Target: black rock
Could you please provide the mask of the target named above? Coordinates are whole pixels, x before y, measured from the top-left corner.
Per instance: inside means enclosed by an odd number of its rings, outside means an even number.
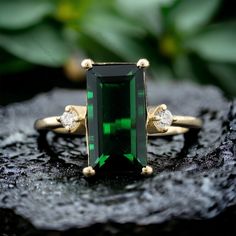
[[[65,105],[72,104],[85,104],[85,91],[80,91],[56,89],[48,93],[42,94],[29,101],[13,104],[0,108],[0,232],[5,234],[28,235],[44,235],[52,232],[61,235],[77,233],[84,235],[91,233],[98,235],[120,235],[141,234],[152,235],[152,233],[197,234],[204,232],[219,232],[219,226],[227,225],[228,229],[236,231],[233,219],[236,215],[236,118],[236,101],[231,102],[225,99],[220,91],[214,87],[202,87],[191,84],[154,84],[148,83],[148,100],[150,105],[165,103],[174,114],[200,116],[204,122],[203,128],[198,132],[191,131],[185,135],[181,135],[165,138],[149,138],[148,151],[149,164],[154,167],[154,175],[148,179],[135,176],[120,176],[100,177],[89,181],[82,176],[82,168],[86,166],[87,160],[85,138],[81,137],[59,136],[49,132],[46,137],[39,136],[33,128],[34,120],[41,117],[62,114]],[[201,227],[206,228],[201,232]]]

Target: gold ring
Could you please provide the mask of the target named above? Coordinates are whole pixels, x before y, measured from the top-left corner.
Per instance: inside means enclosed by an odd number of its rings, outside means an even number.
[[[194,128],[199,129],[202,125],[202,121],[198,118],[190,116],[173,116],[165,104],[157,106],[147,107],[148,112],[147,113],[146,130],[148,136],[162,136],[182,134],[187,132],[190,128]],[[64,112],[61,116],[54,116],[40,119],[36,120],[35,125],[35,129],[38,131],[52,131],[56,133],[65,134],[86,135],[86,124],[87,110],[86,106],[67,105]]]
[[[186,132],[191,128],[199,129],[202,125],[202,121],[198,118],[190,116],[173,116],[165,104],[157,106],[147,107],[146,102],[145,79],[145,69],[149,66],[149,62],[145,59],[141,59],[136,63],[95,63],[89,59],[85,59],[81,64],[83,68],[87,70],[87,106],[82,106],[70,105],[65,107],[65,112],[60,116],[51,117],[39,119],[35,122],[35,129],[39,131],[46,131],[50,130],[56,133],[86,135],[88,158],[88,166],[83,169],[84,176],[92,176],[103,170],[110,171],[124,170],[124,166],[128,170],[136,170],[140,172],[144,175],[148,175],[152,174],[153,170],[148,164],[147,159],[147,136],[160,136],[182,134]]]

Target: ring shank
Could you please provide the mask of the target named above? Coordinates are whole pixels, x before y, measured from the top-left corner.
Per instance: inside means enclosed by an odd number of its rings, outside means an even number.
[[[148,136],[165,136],[172,135],[183,134],[189,131],[189,129],[188,128],[180,127],[170,126],[166,132],[164,133],[148,133]]]
[[[39,131],[48,130],[53,130],[59,128],[63,127],[62,126],[60,122],[58,121],[56,116],[52,116],[54,117],[49,117],[41,119],[36,120],[34,125],[35,129]]]
[[[173,120],[172,125],[175,126],[179,126],[189,128],[201,128],[202,124],[202,120],[201,119],[190,116],[173,116]]]
[[[190,128],[194,128],[198,129],[202,127],[202,123],[201,119],[190,116],[173,116],[173,118],[172,125],[167,128],[164,132],[160,132],[155,126],[153,122],[151,122],[147,117],[147,135],[150,136],[163,136],[181,134],[186,133]],[[66,134],[70,133],[72,134],[85,135],[86,133],[86,107],[84,106],[73,106],[73,108],[77,109],[78,112],[79,110],[79,114],[83,114],[82,119],[79,123],[78,127],[72,132],[70,132],[64,127],[63,126],[57,116],[54,116],[36,120],[35,124],[34,126],[36,130],[41,131],[48,131],[50,130],[56,133]],[[148,111],[150,111],[150,107],[149,106]]]
[[[56,133],[62,134],[66,134],[70,133],[65,127],[63,127],[61,123],[57,120],[58,117],[56,116],[52,116],[54,117],[49,117],[41,119],[36,120],[35,124],[34,125],[35,129],[40,132],[41,131],[52,131]],[[86,130],[85,125],[83,120],[82,122],[80,122],[78,127],[72,132],[71,133],[72,134],[84,135],[86,134]]]

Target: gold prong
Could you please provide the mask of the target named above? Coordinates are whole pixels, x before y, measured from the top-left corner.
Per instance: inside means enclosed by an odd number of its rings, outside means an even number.
[[[160,121],[161,120],[160,116],[153,116],[151,119],[151,121]]]
[[[149,123],[150,122],[156,122],[161,120],[162,119],[158,116],[153,115],[149,115],[147,118],[147,122]]]
[[[161,104],[160,107],[162,110],[163,111],[167,110],[167,106],[165,104]]]
[[[57,116],[56,119],[58,122],[61,122],[61,117],[59,116]]]
[[[141,68],[145,68],[149,67],[150,64],[148,60],[144,58],[143,59],[139,59],[139,60],[136,65],[137,65],[137,67]]]
[[[90,166],[83,168],[83,171],[82,171],[85,177],[89,177],[94,176],[96,172],[95,171],[91,166]]]
[[[87,69],[87,70],[93,67],[94,62],[90,59],[84,59],[81,63],[82,68]]]
[[[150,166],[146,166],[142,168],[142,170],[141,174],[146,176],[150,176],[153,172],[153,168]]]
[[[72,110],[72,106],[69,105],[65,107],[65,111],[68,112],[70,112]]]
[[[73,119],[77,122],[81,121],[80,120],[80,117],[78,116],[77,116]]]
[[[161,112],[167,109],[167,106],[164,104],[162,104],[160,105],[156,107],[155,107],[151,114],[152,114],[154,117],[156,113]]]

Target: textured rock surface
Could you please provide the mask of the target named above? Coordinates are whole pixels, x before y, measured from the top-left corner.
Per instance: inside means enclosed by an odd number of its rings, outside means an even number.
[[[85,93],[81,91],[73,91],[57,89],[49,93],[40,95],[29,101],[9,105],[0,109],[0,232],[11,233],[24,233],[46,232],[45,230],[63,231],[73,228],[81,229],[79,233],[96,232],[114,234],[132,233],[136,234],[152,232],[168,232],[172,229],[186,231],[185,222],[196,219],[205,220],[216,216],[227,208],[236,204],[236,148],[235,144],[236,136],[236,103],[227,101],[217,89],[212,87],[200,87],[189,84],[166,84],[160,85],[148,84],[149,105],[155,104],[166,103],[173,114],[200,116],[204,121],[204,125],[200,132],[166,138],[150,138],[148,146],[148,154],[149,162],[154,168],[154,175],[150,178],[140,178],[129,176],[104,177],[88,181],[81,174],[82,168],[87,164],[85,137],[56,136],[50,132],[46,137],[39,137],[33,128],[34,119],[41,117],[62,114],[66,104],[85,104]],[[176,225],[177,220],[184,227],[180,230]],[[226,210],[235,217],[235,211]],[[194,227],[199,224],[187,223]]]

